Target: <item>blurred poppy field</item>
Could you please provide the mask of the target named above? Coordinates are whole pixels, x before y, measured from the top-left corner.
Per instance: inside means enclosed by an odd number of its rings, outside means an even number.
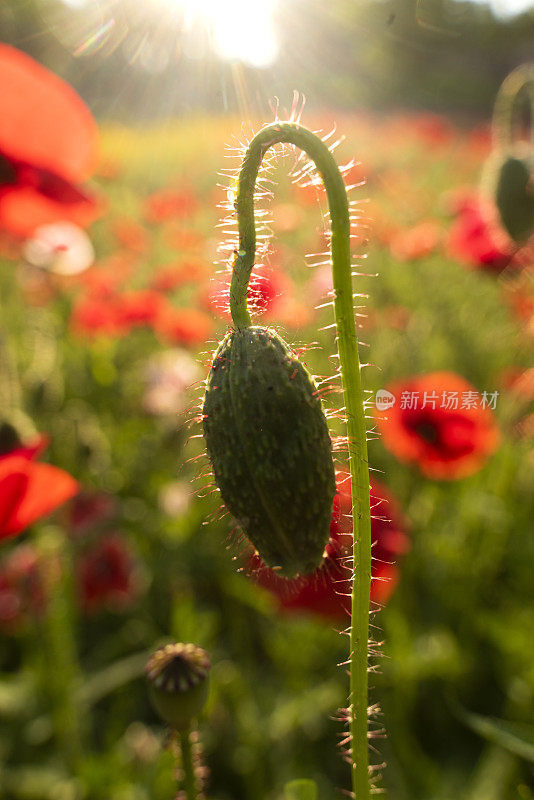
[[[205,381],[215,346],[228,328],[229,268],[236,242],[230,195],[243,143],[268,120],[201,115],[139,127],[97,122],[72,88],[18,50],[2,44],[0,62],[5,89],[0,131],[0,398],[0,797],[12,800],[168,800],[175,796],[175,768],[164,729],[148,701],[144,669],[151,651],[168,641],[193,642],[211,653],[210,698],[199,722],[209,799],[281,798],[288,780],[312,778],[324,800],[349,790],[349,770],[340,747],[345,734],[339,710],[347,706],[348,571],[350,488],[342,446],[342,400],[335,380],[324,382],[323,402],[330,414],[337,478],[326,569],[289,582],[265,567],[226,514],[211,477],[198,419]],[[379,647],[370,702],[380,704],[385,733],[373,742],[375,764],[384,763],[382,785],[392,800],[527,800],[534,797],[533,521],[534,451],[534,246],[512,243],[483,190],[484,169],[492,150],[490,119],[460,123],[433,112],[316,112],[302,116],[305,126],[328,133],[335,122],[344,139],[335,150],[357,216],[352,239],[363,386],[368,400],[373,504],[373,622]],[[271,235],[261,241],[248,296],[257,321],[278,329],[320,381],[336,372],[326,195],[317,180],[294,182],[296,151],[279,148],[269,164],[263,199]]]

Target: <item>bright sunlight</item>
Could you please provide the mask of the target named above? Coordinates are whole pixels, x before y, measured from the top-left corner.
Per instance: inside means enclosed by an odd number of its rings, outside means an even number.
[[[206,40],[217,55],[229,61],[238,61],[257,67],[268,67],[275,61],[278,53],[278,45],[274,23],[274,15],[278,0],[263,0],[261,4],[250,3],[246,0],[226,0],[223,4],[217,0],[151,0],[143,5],[143,17],[146,21],[150,16],[150,6],[156,19],[159,13],[164,20],[168,33],[172,36],[177,34],[188,50],[198,38]],[[90,13],[93,19],[101,18],[102,37],[106,36],[109,28],[129,27],[130,20],[115,19],[113,5],[109,0],[63,0],[64,4],[81,14]],[[132,19],[139,16],[139,9],[135,3],[132,7]],[[87,39],[99,39],[99,32],[93,30]],[[92,48],[92,42],[87,42],[86,46],[82,45],[79,52]]]

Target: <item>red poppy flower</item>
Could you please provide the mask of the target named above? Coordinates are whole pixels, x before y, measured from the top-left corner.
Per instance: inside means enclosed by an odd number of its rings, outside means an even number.
[[[180,191],[172,189],[164,189],[154,193],[147,198],[145,206],[145,216],[148,221],[152,223],[158,223],[178,219],[187,218],[191,216],[196,212],[199,205],[198,199],[194,193],[187,189]]]
[[[118,320],[128,330],[135,326],[147,325],[150,326],[154,324],[158,318],[161,312],[163,307],[167,305],[167,301],[160,293],[147,289],[122,293],[115,298],[114,303]]]
[[[163,238],[165,245],[179,252],[189,251],[190,252],[197,252],[203,249],[206,243],[205,239],[201,234],[194,230],[181,228],[169,227],[164,231]]]
[[[431,148],[436,148],[449,145],[454,140],[455,132],[451,123],[443,117],[437,114],[429,113],[423,113],[413,116],[409,121],[410,127],[414,130],[417,136],[423,141],[425,145]]]
[[[292,294],[290,280],[281,271],[263,266],[255,267],[250,280],[247,295],[248,306],[253,314],[262,314],[274,316],[285,299]],[[205,300],[206,306],[214,313],[225,319],[230,319],[230,308],[229,303],[231,279],[231,273],[229,272],[221,275],[210,284]]]
[[[248,568],[259,585],[268,589],[277,596],[281,606],[286,611],[304,611],[330,618],[345,619],[350,612],[351,577],[350,564],[352,553],[352,507],[350,474],[341,471],[337,475],[337,491],[334,500],[329,542],[326,547],[325,565],[311,575],[291,580],[282,579],[272,570],[266,567],[257,554],[249,560]],[[388,600],[398,581],[398,571],[392,562],[409,549],[409,540],[402,530],[401,515],[396,502],[387,490],[376,481],[371,481],[372,523],[372,551],[373,555],[371,600],[382,603]]]
[[[213,335],[214,325],[213,319],[199,309],[193,308],[175,308],[169,304],[162,307],[159,315],[154,324],[154,330],[166,343],[193,346],[205,343]]]
[[[127,541],[119,534],[113,534],[100,541],[83,555],[78,568],[78,583],[81,601],[84,607],[89,613],[106,608],[113,609],[118,607],[122,609],[134,602],[138,595],[140,587],[138,569]]]
[[[45,597],[43,583],[40,576],[38,553],[32,545],[25,543],[17,547],[10,552],[0,566],[0,626],[8,631],[13,631],[19,628],[30,614],[37,615],[43,611],[45,604]]]
[[[91,336],[100,335],[114,337],[126,334],[128,329],[119,315],[112,298],[101,298],[88,296],[80,299],[73,308],[70,322],[73,332],[78,335]]]
[[[528,268],[523,270],[512,280],[507,281],[502,287],[504,300],[511,308],[515,313],[521,322],[528,324],[530,320],[534,319],[534,270]]]
[[[410,228],[400,231],[391,238],[390,247],[393,257],[398,260],[404,262],[411,261],[423,258],[434,252],[440,243],[441,235],[441,229],[438,223],[432,220],[426,220]]]
[[[0,75],[2,79],[2,114],[0,118],[0,227],[17,236],[28,237],[38,226],[60,220],[86,226],[99,214],[99,206],[95,199],[82,192],[77,185],[91,174],[95,164],[97,137],[97,126],[89,110],[70,86],[25,54],[7,45],[0,45]]]
[[[109,298],[117,294],[121,287],[127,284],[136,267],[136,258],[130,253],[122,251],[112,255],[90,269],[76,277],[76,282],[85,288],[92,299],[102,299]]]
[[[35,447],[33,445],[28,448],[18,449],[0,457],[0,539],[17,535],[34,522],[50,513],[78,492],[78,483],[67,473],[51,465],[36,463],[32,459],[39,450],[39,446]]]
[[[470,266],[493,272],[501,272],[510,262],[514,254],[515,247],[507,235],[498,224],[491,206],[475,196],[465,196],[458,208],[458,215],[449,232],[448,249],[451,256]]]
[[[74,537],[79,537],[90,532],[105,523],[109,524],[109,520],[113,517],[116,511],[116,503],[114,498],[110,495],[100,492],[81,492],[73,501],[70,507],[70,512],[69,516],[70,524],[70,531]]]
[[[465,477],[477,471],[495,450],[499,441],[499,432],[489,406],[492,401],[488,395],[479,393],[463,378],[453,373],[438,372],[410,378],[387,387],[396,400],[386,413],[376,412],[377,422],[384,444],[399,460],[417,464],[423,473],[430,478],[440,480],[451,480]]]
[[[492,147],[492,140],[493,136],[490,124],[483,124],[473,129],[467,136],[465,147],[467,155],[470,160],[474,158],[480,161],[484,160],[490,155]]]
[[[151,290],[139,290],[100,298],[94,297],[84,297],[74,307],[71,320],[72,325],[75,332],[87,335],[100,334],[110,336],[125,335],[135,327],[146,325],[150,326],[155,325],[162,311],[162,306],[166,304],[165,298],[158,293]]]
[[[177,263],[164,265],[157,270],[151,284],[152,288],[161,292],[172,292],[186,284],[191,283],[201,284],[207,281],[211,270],[205,262],[196,260],[191,260]]]
[[[112,230],[115,237],[120,245],[128,250],[138,253],[145,253],[149,250],[150,239],[147,230],[138,222],[134,219],[124,218],[116,219],[112,226]]]

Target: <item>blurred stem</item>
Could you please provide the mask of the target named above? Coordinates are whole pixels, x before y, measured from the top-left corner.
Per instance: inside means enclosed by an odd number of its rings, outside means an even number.
[[[43,561],[42,575],[47,606],[43,623],[43,640],[46,663],[46,684],[52,705],[52,714],[55,734],[68,769],[75,775],[83,751],[81,721],[85,716],[85,704],[80,701],[80,678],[71,610],[70,578],[72,571],[68,540],[60,529],[49,527],[42,532],[38,542]]]
[[[21,403],[21,392],[19,380],[15,363],[8,341],[7,336],[0,327],[0,365],[1,369],[0,378],[0,407],[3,413],[19,408]]]
[[[503,800],[509,795],[511,782],[515,779],[519,769],[520,761],[516,755],[495,743],[489,742],[484,749],[471,778],[465,800]],[[532,717],[531,703],[523,698],[513,697],[513,682],[508,688],[508,699],[504,709],[504,718],[508,720],[531,722]]]
[[[360,376],[360,368],[352,291],[350,244],[350,218],[346,189],[335,160],[327,146],[320,138],[299,124],[276,122],[265,127],[252,139],[245,155],[239,177],[235,203],[239,233],[239,248],[235,256],[230,291],[230,307],[233,321],[237,328],[251,326],[247,305],[247,288],[255,258],[256,240],[254,209],[254,190],[261,161],[270,147],[281,142],[294,144],[306,153],[314,163],[324,183],[328,199],[331,223],[331,250],[333,274],[334,300],[340,368],[347,419],[348,445],[352,490],[354,545],[353,554],[354,573],[352,597],[352,622],[350,632],[350,697],[349,706],[352,765],[352,787],[355,800],[368,800],[370,795],[368,740],[368,652],[371,573],[371,526],[369,477],[365,415]]]
[[[524,87],[529,94],[530,124],[531,141],[534,145],[534,64],[522,64],[511,72],[504,80],[499,90],[495,100],[492,124],[493,142],[495,147],[505,149],[512,145],[514,140],[514,111],[518,95]]]
[[[465,800],[502,800],[508,796],[508,789],[517,771],[518,764],[516,756],[495,745],[487,745],[473,775]]]
[[[184,731],[176,731],[175,734],[181,757],[181,788],[185,794],[186,800],[196,800],[199,796],[199,790],[194,760],[193,749],[193,745],[191,739],[191,728]]]

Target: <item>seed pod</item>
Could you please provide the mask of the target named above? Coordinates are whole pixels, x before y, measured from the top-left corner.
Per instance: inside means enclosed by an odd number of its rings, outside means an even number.
[[[244,327],[229,332],[216,351],[207,384],[203,408],[203,422],[208,454],[224,502],[266,564],[288,577],[311,572],[322,562],[324,549],[329,537],[329,528],[335,491],[335,477],[330,436],[316,387],[308,372],[288,346],[275,331],[261,327]]]
[[[204,706],[208,695],[208,675],[210,668],[210,660],[207,652],[194,644],[173,643],[160,648],[151,655],[146,667],[146,672],[149,683],[149,693],[155,709],[164,721],[178,731],[187,731]]]

